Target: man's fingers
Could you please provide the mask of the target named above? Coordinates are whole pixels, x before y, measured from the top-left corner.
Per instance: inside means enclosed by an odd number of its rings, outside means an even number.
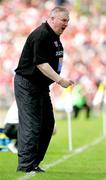
[[[74,85],[76,83],[74,81],[70,80],[70,85]]]

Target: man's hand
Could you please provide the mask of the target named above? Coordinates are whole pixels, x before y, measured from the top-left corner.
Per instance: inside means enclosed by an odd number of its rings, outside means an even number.
[[[37,68],[47,77],[51,79],[55,82],[59,84],[61,86],[65,88],[70,87],[68,86],[73,86],[74,84],[74,82],[70,80],[66,80],[66,79],[60,77],[60,75],[55,72],[51,66],[47,63],[45,63],[37,65]]]
[[[58,83],[59,85],[65,88],[70,87],[68,86],[73,86],[75,83],[71,80],[66,80],[62,78],[58,81]]]

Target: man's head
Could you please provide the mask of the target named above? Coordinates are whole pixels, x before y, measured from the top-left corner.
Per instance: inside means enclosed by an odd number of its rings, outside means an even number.
[[[49,17],[47,21],[53,30],[57,35],[61,35],[63,31],[64,31],[68,24],[69,18],[69,14],[68,10],[64,7],[62,7],[58,6],[60,7],[55,7],[55,8],[51,10]]]

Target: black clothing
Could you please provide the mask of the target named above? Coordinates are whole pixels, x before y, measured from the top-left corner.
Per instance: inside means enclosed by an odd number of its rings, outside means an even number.
[[[27,171],[32,170],[35,166],[39,165],[40,161],[42,161],[48,146],[49,142],[51,138],[54,126],[54,120],[53,111],[51,103],[50,98],[47,92],[42,91],[35,86],[26,79],[20,76],[16,75],[15,80],[15,91],[16,99],[18,107],[19,115],[19,119],[18,140],[18,147],[19,163],[18,170]]]
[[[90,117],[90,113],[91,109],[89,105],[85,102],[81,107],[79,107],[76,105],[73,106],[73,112],[74,118],[77,118],[81,110],[85,109],[86,111],[86,118],[89,118]]]
[[[37,69],[36,65],[48,62],[52,68],[57,72],[60,73],[60,69],[61,65],[59,64],[59,60],[63,55],[63,48],[58,36],[56,35],[50,27],[47,22],[44,23],[30,34],[27,40],[23,49],[17,69],[15,70],[16,72],[14,83],[15,95],[18,108],[19,121],[18,136],[18,159],[19,161],[17,170],[22,171],[26,171],[26,172],[30,171],[36,167],[43,159],[47,149],[53,132],[54,124],[54,119],[53,110],[51,102],[49,95],[49,85],[54,82],[41,73],[39,69]]]
[[[17,134],[18,124],[15,123],[15,124],[6,123],[5,127],[4,128],[4,134],[7,134],[5,135],[11,139],[17,139]]]
[[[15,139],[16,140],[15,145],[16,149],[17,148],[17,144],[18,144],[17,140],[17,136],[18,124],[14,123],[16,124],[6,123],[4,129],[4,133],[10,140]]]
[[[37,85],[44,88],[44,87],[48,87],[53,81],[48,78],[49,77],[44,76],[40,70],[36,67],[36,65],[44,63],[49,63],[52,68],[58,73],[60,73],[59,66],[59,58],[63,57],[63,48],[58,35],[56,35],[47,22],[45,23],[44,23],[30,34],[27,40],[23,49],[22,54],[20,58],[19,64],[16,70],[15,70],[17,74],[21,75],[24,77],[25,77],[33,82]]]

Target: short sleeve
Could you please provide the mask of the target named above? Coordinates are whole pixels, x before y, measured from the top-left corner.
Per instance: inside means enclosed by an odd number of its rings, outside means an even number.
[[[49,51],[47,39],[42,39],[44,40],[38,40],[34,41],[33,51],[34,53],[34,58],[33,59],[35,65],[36,63],[36,65],[49,62],[50,58],[49,57]]]

